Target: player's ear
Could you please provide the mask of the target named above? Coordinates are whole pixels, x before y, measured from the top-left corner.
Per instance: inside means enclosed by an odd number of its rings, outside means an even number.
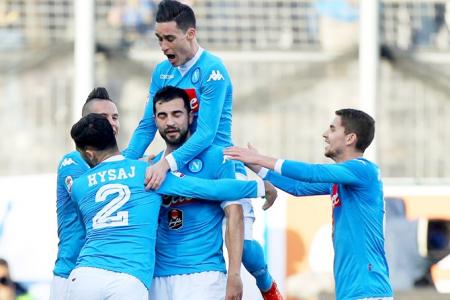
[[[192,111],[190,111],[189,114],[188,118],[189,120],[189,125],[191,125],[193,121],[194,117],[194,115]]]
[[[188,29],[187,28],[186,35],[187,39],[190,41],[194,40],[196,36],[196,29],[192,27]]]
[[[357,139],[357,135],[354,133],[350,133],[348,134],[347,134],[345,138],[346,140],[346,145],[356,145]]]

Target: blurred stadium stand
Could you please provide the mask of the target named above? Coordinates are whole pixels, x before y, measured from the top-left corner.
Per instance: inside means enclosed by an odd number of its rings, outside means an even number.
[[[290,158],[323,161],[320,135],[324,129],[313,124],[325,124],[335,108],[358,105],[357,18],[357,1],[341,1],[343,13],[336,14],[321,1],[304,0],[222,1],[192,1],[198,16],[199,40],[205,48],[219,50],[233,76],[236,97],[234,127],[235,141],[239,144],[251,141],[271,154]],[[378,160],[385,177],[405,177],[424,182],[450,179],[450,157],[446,155],[450,145],[450,137],[446,132],[450,126],[449,77],[450,53],[448,1],[381,0],[381,53],[380,74],[378,110]],[[72,87],[73,1],[57,0],[4,0],[0,5],[0,71],[0,87],[2,128],[10,134],[8,139],[2,139],[1,175],[54,171],[57,157],[72,147],[67,133],[70,126]],[[150,73],[155,62],[160,58],[158,46],[153,36],[154,2],[141,0],[131,1],[96,0],[96,29],[97,35],[96,82],[109,88],[114,99],[119,102],[123,120],[121,143],[125,144],[142,113]]]

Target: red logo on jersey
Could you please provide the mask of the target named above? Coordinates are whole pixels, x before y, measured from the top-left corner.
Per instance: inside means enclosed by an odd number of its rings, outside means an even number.
[[[185,89],[185,90],[188,95],[190,100],[190,104],[192,112],[197,113],[199,109],[199,101],[196,95],[196,93],[195,89],[191,88],[193,89]]]
[[[176,230],[182,227],[183,223],[183,214],[182,210],[176,209],[170,209],[168,213],[168,225],[169,229]]]
[[[332,206],[333,208],[341,206],[342,204],[341,200],[339,196],[338,190],[338,186],[337,184],[333,184],[332,188],[332,192],[331,196]]]

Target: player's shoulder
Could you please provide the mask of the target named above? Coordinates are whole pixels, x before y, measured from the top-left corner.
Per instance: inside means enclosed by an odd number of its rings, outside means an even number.
[[[219,70],[225,72],[226,72],[226,69],[224,64],[221,58],[215,55],[210,52],[205,50],[199,59],[199,65],[205,70]]]
[[[89,167],[82,157],[81,158],[81,154],[77,151],[73,151],[64,155],[60,160],[58,164],[58,173],[65,173],[75,171],[85,171],[89,169]]]
[[[349,168],[355,173],[361,176],[365,175],[366,176],[378,176],[379,171],[378,166],[374,163],[362,157],[359,158],[353,159],[352,159],[343,163],[345,165]]]
[[[224,157],[223,152],[224,148],[220,146],[214,145],[212,145],[208,147],[198,155],[195,159],[200,160],[206,165],[211,165],[211,164],[215,165],[219,165],[223,163],[224,161]]]

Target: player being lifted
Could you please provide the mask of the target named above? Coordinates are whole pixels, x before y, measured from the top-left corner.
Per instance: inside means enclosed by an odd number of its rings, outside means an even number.
[[[133,135],[129,145],[125,152],[127,156],[134,158],[140,158],[154,137],[157,130],[153,116],[153,98],[156,92],[163,87],[169,85],[176,86],[187,90],[193,97],[195,117],[192,126],[192,137],[182,146],[148,169],[145,182],[148,188],[157,189],[164,180],[168,170],[176,171],[187,165],[191,160],[212,144],[224,147],[231,146],[232,108],[232,100],[233,88],[228,72],[220,59],[201,47],[197,41],[196,19],[193,10],[188,6],[172,0],[162,0],[159,5],[156,16],[155,34],[159,41],[160,47],[167,59],[156,66],[153,72],[149,92],[149,96],[143,117]],[[244,212],[244,222],[245,230],[242,262],[247,270],[255,277],[257,285],[261,291],[265,299],[282,299],[276,285],[268,271],[261,245],[252,238],[252,227],[254,219],[253,209],[250,200],[244,200],[242,204]],[[246,176],[244,165],[237,168],[242,177]]]

